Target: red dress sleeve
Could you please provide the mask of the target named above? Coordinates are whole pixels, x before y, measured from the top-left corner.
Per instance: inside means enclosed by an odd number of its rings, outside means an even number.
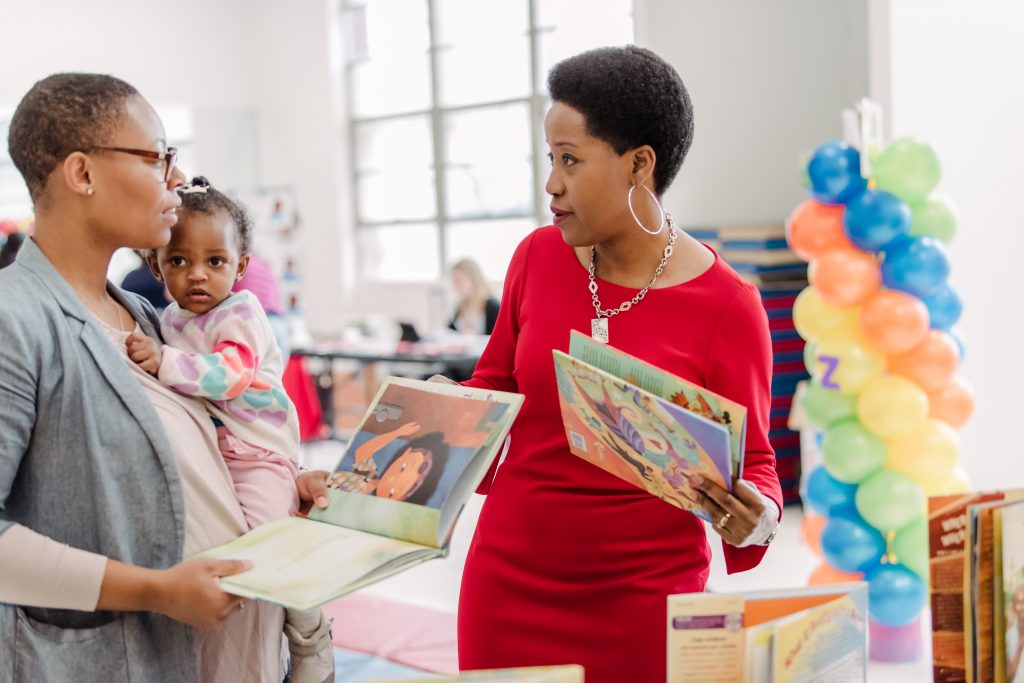
[[[783,506],[774,453],[768,437],[771,396],[772,350],[767,318],[757,290],[749,285],[745,285],[724,311],[712,339],[707,356],[706,380],[708,388],[748,407],[743,478],[758,488],[761,493],[773,500],[781,511]],[[745,571],[758,565],[767,549],[764,545],[739,548],[723,542],[724,557],[728,573]]]
[[[515,358],[519,332],[518,316],[523,284],[529,253],[534,237],[533,233],[520,243],[513,255],[508,269],[495,325],[487,345],[475,368],[473,376],[462,384],[466,386],[518,393],[518,385],[514,375]],[[476,491],[481,494],[487,494],[498,464],[496,459]]]

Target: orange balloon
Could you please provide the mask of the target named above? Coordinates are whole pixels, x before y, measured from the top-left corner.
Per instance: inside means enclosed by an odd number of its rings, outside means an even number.
[[[786,228],[787,240],[791,249],[797,256],[805,261],[812,261],[828,250],[838,247],[852,247],[842,228],[843,205],[828,205],[809,198],[796,207],[787,219]]]
[[[809,511],[809,508],[805,508],[802,524],[802,537],[804,541],[814,554],[819,557],[823,557],[821,546],[821,535],[827,520],[822,516]]]
[[[863,573],[847,573],[834,568],[826,562],[822,562],[818,567],[813,570],[808,580],[808,585],[816,585],[842,583],[862,580]]]
[[[865,340],[877,349],[887,354],[899,354],[910,350],[922,342],[929,333],[929,315],[926,306],[920,299],[900,291],[884,289],[867,298],[863,306],[860,319],[861,327]]]
[[[833,248],[819,256],[815,263],[815,286],[828,304],[840,307],[856,306],[878,291],[881,285],[881,276],[877,257],[855,248]]]
[[[959,363],[959,355],[958,346],[951,336],[940,330],[930,330],[924,340],[909,351],[891,356],[887,367],[891,372],[909,378],[927,391],[937,390],[948,384],[952,379]]]
[[[968,422],[973,413],[975,405],[974,392],[962,377],[955,376],[945,385],[928,393],[930,410],[930,415],[946,422],[955,429],[960,429]]]

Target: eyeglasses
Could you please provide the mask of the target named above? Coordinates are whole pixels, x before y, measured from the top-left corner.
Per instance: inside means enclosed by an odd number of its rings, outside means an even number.
[[[166,152],[160,152],[149,150],[118,147],[96,146],[91,146],[82,151],[98,150],[119,152],[163,161],[165,166],[164,171],[163,182],[168,182],[175,167],[177,159],[178,149],[174,147],[168,147]]]

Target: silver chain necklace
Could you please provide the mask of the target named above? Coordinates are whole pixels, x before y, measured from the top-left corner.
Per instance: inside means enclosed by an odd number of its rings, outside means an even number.
[[[647,293],[655,284],[658,278],[663,272],[668,260],[672,254],[674,245],[678,234],[672,222],[671,217],[667,217],[667,225],[669,229],[669,241],[664,249],[662,258],[648,284],[634,296],[613,309],[602,309],[598,293],[598,284],[595,278],[596,262],[596,248],[591,246],[591,259],[589,267],[589,289],[591,293],[596,316],[591,322],[591,334],[595,340],[605,343],[609,342],[609,318],[629,310],[645,298]]]

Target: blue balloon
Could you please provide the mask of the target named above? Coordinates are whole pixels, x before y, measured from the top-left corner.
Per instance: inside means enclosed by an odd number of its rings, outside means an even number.
[[[843,218],[844,232],[853,244],[860,249],[869,252],[877,252],[895,239],[907,234],[910,230],[911,216],[910,207],[896,196],[884,191],[869,190],[852,199],[847,205]]]
[[[807,167],[813,197],[820,202],[831,204],[844,204],[865,191],[868,181],[860,175],[860,156],[857,150],[844,142],[832,141],[820,145],[815,151]]]
[[[945,282],[950,270],[949,260],[945,248],[939,240],[929,237],[900,237],[884,247],[884,257],[881,264],[882,280],[886,287],[902,291],[922,299],[934,293]]]
[[[830,565],[841,571],[850,572],[863,572],[877,564],[885,552],[887,547],[885,538],[853,511],[844,510],[845,516],[833,516],[826,523],[821,536],[821,545],[824,556]]]
[[[929,311],[930,325],[933,329],[948,331],[958,322],[962,312],[962,302],[957,292],[949,283],[945,282],[934,291],[922,299]]]
[[[826,517],[837,516],[836,513],[844,513],[843,508],[855,507],[856,485],[841,482],[830,476],[824,466],[819,466],[810,473],[807,481],[805,499],[809,506],[817,513]]]
[[[919,577],[902,565],[881,565],[869,572],[866,577],[869,583],[869,612],[872,619],[882,625],[892,627],[904,626],[914,621],[924,607],[927,596],[927,589]]]

